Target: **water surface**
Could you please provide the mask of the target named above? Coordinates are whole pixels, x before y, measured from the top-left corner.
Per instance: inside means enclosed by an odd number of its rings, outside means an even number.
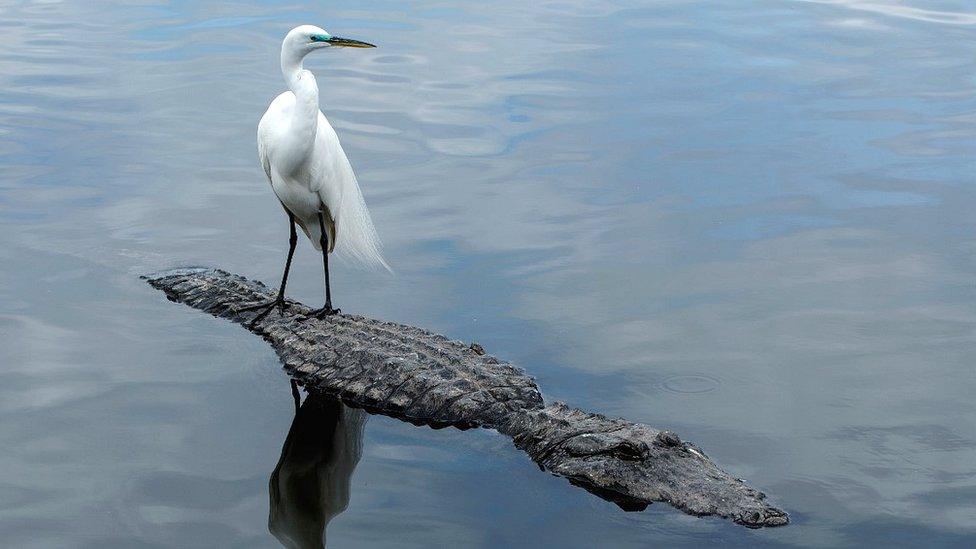
[[[279,39],[296,23],[316,23],[336,33],[377,43],[377,50],[321,51],[307,62],[322,87],[322,102],[360,178],[396,277],[335,267],[333,291],[342,310],[419,325],[483,344],[489,351],[527,367],[551,398],[675,430],[792,513],[788,528],[752,531],[715,519],[694,519],[661,505],[630,514],[544,473],[493,431],[429,430],[374,416],[362,428],[361,455],[348,480],[348,506],[328,521],[328,544],[337,547],[533,547],[971,545],[976,534],[976,285],[976,10],[964,0],[729,1],[397,2],[105,2],[7,2],[0,9],[0,540],[13,547],[267,547],[277,543],[269,530],[269,478],[285,458],[294,412],[289,385],[269,347],[236,326],[170,303],[136,278],[145,272],[182,265],[213,265],[273,283],[281,273],[288,227],[256,160],[254,128],[269,101],[284,88],[278,70]],[[301,243],[288,289],[310,305],[322,301],[320,264],[311,246]]]

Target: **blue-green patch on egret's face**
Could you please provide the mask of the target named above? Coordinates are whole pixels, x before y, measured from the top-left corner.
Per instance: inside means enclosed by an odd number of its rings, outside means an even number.
[[[339,47],[370,48],[374,48],[375,45],[366,42],[329,35],[328,33],[322,33],[320,34],[313,34],[309,37],[312,42],[325,43],[330,46]]]

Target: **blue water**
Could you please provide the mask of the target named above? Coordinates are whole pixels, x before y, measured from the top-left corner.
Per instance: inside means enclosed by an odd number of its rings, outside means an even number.
[[[964,0],[477,2],[105,2],[8,2],[0,6],[0,543],[12,547],[266,547],[278,543],[269,531],[269,483],[295,415],[287,380],[268,346],[234,325],[168,302],[136,277],[176,265],[214,265],[274,284],[281,272],[288,226],[256,160],[255,125],[271,99],[284,88],[278,69],[279,39],[295,24],[312,23],[379,48],[320,52],[306,62],[323,88],[322,103],[356,169],[396,277],[334,267],[335,302],[344,310],[422,326],[482,345],[534,373],[549,398],[675,430],[792,514],[792,526],[753,532],[718,519],[694,519],[661,504],[631,514],[547,474],[493,431],[429,430],[374,416],[362,428],[361,458],[348,469],[348,500],[326,526],[329,547],[973,546],[976,535],[976,215],[976,8]],[[289,293],[311,305],[322,301],[320,261],[303,241],[292,270]]]

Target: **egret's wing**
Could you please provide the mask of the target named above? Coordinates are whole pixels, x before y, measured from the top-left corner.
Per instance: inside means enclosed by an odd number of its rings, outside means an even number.
[[[380,241],[372,222],[353,169],[340,143],[336,133],[323,114],[319,111],[315,146],[309,169],[310,188],[317,193],[333,219],[338,251],[360,265],[371,268],[379,267],[391,271],[390,267],[382,257]]]
[[[269,182],[273,184],[271,163],[269,151],[271,143],[273,126],[276,122],[275,104],[279,101],[281,96],[275,100],[262,117],[258,125],[257,137],[258,155]]]
[[[273,175],[273,171],[270,156],[270,148],[272,136],[271,126],[275,123],[273,110],[270,106],[258,124],[257,140],[258,156],[272,190],[283,206],[287,210],[276,189]]]
[[[263,168],[269,182],[272,183],[271,163],[268,155],[266,147],[262,140],[259,137],[258,144],[258,150],[259,158],[261,162]]]

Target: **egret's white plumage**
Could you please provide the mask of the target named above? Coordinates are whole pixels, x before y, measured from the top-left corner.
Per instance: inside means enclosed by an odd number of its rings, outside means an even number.
[[[381,254],[380,243],[352,168],[335,132],[319,108],[319,91],[314,75],[302,67],[302,58],[315,49],[340,46],[372,47],[366,43],[334,37],[322,29],[311,25],[304,25],[291,30],[284,39],[281,50],[281,70],[289,89],[275,98],[260,121],[257,136],[259,157],[277,198],[300,226],[316,248],[321,250],[319,212],[323,212],[323,219],[328,239],[328,252],[337,251],[362,266],[390,269]]]

